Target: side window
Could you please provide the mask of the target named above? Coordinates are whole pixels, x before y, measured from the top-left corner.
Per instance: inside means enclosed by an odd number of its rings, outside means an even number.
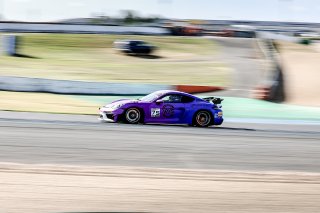
[[[165,103],[181,103],[181,99],[182,97],[181,95],[171,94],[172,95],[167,95],[160,99]]]
[[[194,98],[187,96],[182,96],[181,101],[183,103],[189,103],[194,101]]]
[[[136,46],[143,46],[144,44],[145,43],[141,41],[137,41],[136,44]]]

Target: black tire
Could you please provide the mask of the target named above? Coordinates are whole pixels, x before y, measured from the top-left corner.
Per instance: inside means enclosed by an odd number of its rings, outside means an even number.
[[[201,111],[196,112],[194,116],[193,123],[194,121],[194,125],[196,125],[198,127],[207,127],[211,125],[212,123],[212,115],[209,111],[203,110],[199,110]]]
[[[124,114],[124,121],[127,123],[131,124],[135,124],[139,123],[140,119],[141,121],[142,115],[141,111],[137,108],[130,108],[126,110]]]

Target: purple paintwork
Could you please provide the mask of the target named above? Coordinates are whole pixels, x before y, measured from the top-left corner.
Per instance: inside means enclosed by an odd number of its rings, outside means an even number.
[[[137,100],[123,99],[115,101],[100,108],[100,120],[114,120],[115,122],[122,121],[126,121],[130,123],[138,123],[136,122],[131,122],[135,117],[135,113],[132,120],[131,119],[129,110],[134,108],[133,113],[137,110],[139,111],[139,123],[156,123],[179,124],[183,124],[194,125],[197,118],[201,122],[204,118],[200,116],[198,117],[199,112],[207,112],[207,116],[209,113],[210,122],[205,126],[222,124],[223,120],[221,107],[207,100],[202,99],[187,93],[169,90],[162,90],[150,94],[142,98]]]

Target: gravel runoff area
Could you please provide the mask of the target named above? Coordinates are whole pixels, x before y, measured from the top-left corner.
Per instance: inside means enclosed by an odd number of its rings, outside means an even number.
[[[319,84],[320,74],[319,70],[320,64],[320,52],[315,49],[316,44],[308,46],[304,45],[285,42],[278,42],[278,45],[280,53],[281,63],[284,69],[284,74],[287,103],[293,104],[313,106],[320,107],[320,95],[319,97],[320,88]]]
[[[273,212],[288,212],[292,213],[299,212],[317,212],[320,207],[319,199],[320,183],[320,175],[309,173],[268,173],[192,170],[159,169],[118,167],[84,167],[48,165],[42,166],[15,164],[2,164],[0,166],[0,199],[1,211],[14,213],[57,212],[245,212]]]

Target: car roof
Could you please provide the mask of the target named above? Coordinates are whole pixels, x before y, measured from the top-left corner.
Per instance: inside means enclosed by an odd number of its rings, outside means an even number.
[[[198,99],[201,99],[191,94],[180,91],[172,90],[160,90],[158,91],[157,92],[157,93],[161,93],[161,97],[162,95],[171,94],[177,94],[184,95]]]
[[[140,40],[119,40],[116,42],[144,42],[146,41]]]

